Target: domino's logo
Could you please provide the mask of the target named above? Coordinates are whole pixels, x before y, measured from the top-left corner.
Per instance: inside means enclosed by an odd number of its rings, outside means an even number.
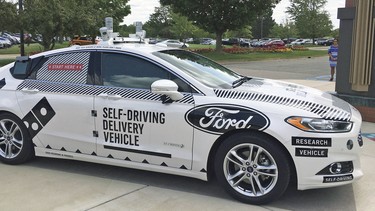
[[[32,138],[34,138],[42,129],[54,116],[56,114],[55,112],[45,97],[44,97],[33,107],[31,111],[27,113],[25,117],[22,120],[26,126],[28,130],[31,137]]]

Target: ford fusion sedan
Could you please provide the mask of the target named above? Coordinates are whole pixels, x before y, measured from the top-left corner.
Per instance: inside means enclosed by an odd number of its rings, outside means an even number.
[[[298,190],[331,187],[352,183],[363,175],[360,166],[359,154],[363,143],[360,132],[362,119],[360,114],[354,107],[332,95],[308,87],[271,80],[240,75],[200,55],[184,50],[153,45],[125,44],[119,46],[113,45],[72,46],[68,48],[46,52],[29,57],[18,57],[15,62],[0,69],[0,161],[9,164],[21,164],[37,156],[86,161],[184,176],[205,180],[215,176],[222,187],[233,197],[245,203],[260,204],[275,200],[283,194],[291,181],[297,181]]]

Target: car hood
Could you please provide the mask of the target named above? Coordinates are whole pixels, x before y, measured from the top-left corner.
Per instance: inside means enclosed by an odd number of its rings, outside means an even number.
[[[346,102],[328,93],[326,93],[316,89],[300,85],[274,80],[258,78],[254,78],[236,88],[232,89],[215,89],[214,91],[217,97],[261,102],[281,105],[293,108],[305,110],[315,114],[325,119],[330,119],[348,121],[351,119],[351,106]]]

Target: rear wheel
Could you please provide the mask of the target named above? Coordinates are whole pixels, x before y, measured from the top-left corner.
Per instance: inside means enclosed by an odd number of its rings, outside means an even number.
[[[34,149],[32,143],[25,126],[20,119],[13,115],[9,114],[0,114],[0,160],[5,163],[10,164],[18,164],[23,163],[31,159],[34,155]]]
[[[229,194],[236,199],[243,202],[253,204],[263,204],[276,199],[282,195],[288,186],[290,178],[290,168],[287,157],[282,149],[270,138],[262,134],[241,133],[233,135],[226,139],[218,149],[215,159],[215,172],[218,180]]]

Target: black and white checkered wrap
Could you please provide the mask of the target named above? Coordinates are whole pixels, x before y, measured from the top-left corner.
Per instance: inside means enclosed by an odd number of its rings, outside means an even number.
[[[39,80],[43,80],[55,82],[75,83],[78,84],[85,84],[87,79],[88,66],[89,62],[90,52],[78,52],[80,53],[75,53],[63,54],[50,57],[48,59],[38,71],[36,77]],[[83,66],[82,70],[78,71],[72,70],[74,71],[52,70],[48,70],[48,64],[82,64]]]
[[[88,95],[97,96],[104,93],[110,95],[119,95],[126,99],[132,99],[150,101],[162,101],[160,95],[151,93],[149,90],[138,89],[134,89],[111,87],[88,85],[72,84],[66,83],[50,82],[34,80],[26,80],[18,86],[17,90],[21,90],[25,88],[30,89],[35,89],[40,92],[53,93],[59,93],[77,95]],[[194,104],[194,100],[192,94],[184,94],[184,98],[173,103]]]
[[[335,120],[348,121],[351,119],[351,114],[337,107],[330,107],[307,101],[285,97],[256,93],[245,92],[230,90],[226,90],[216,89],[214,91],[217,97],[235,99],[263,102],[277,104],[285,106],[292,107],[300,109],[311,112],[318,115],[322,118]]]

